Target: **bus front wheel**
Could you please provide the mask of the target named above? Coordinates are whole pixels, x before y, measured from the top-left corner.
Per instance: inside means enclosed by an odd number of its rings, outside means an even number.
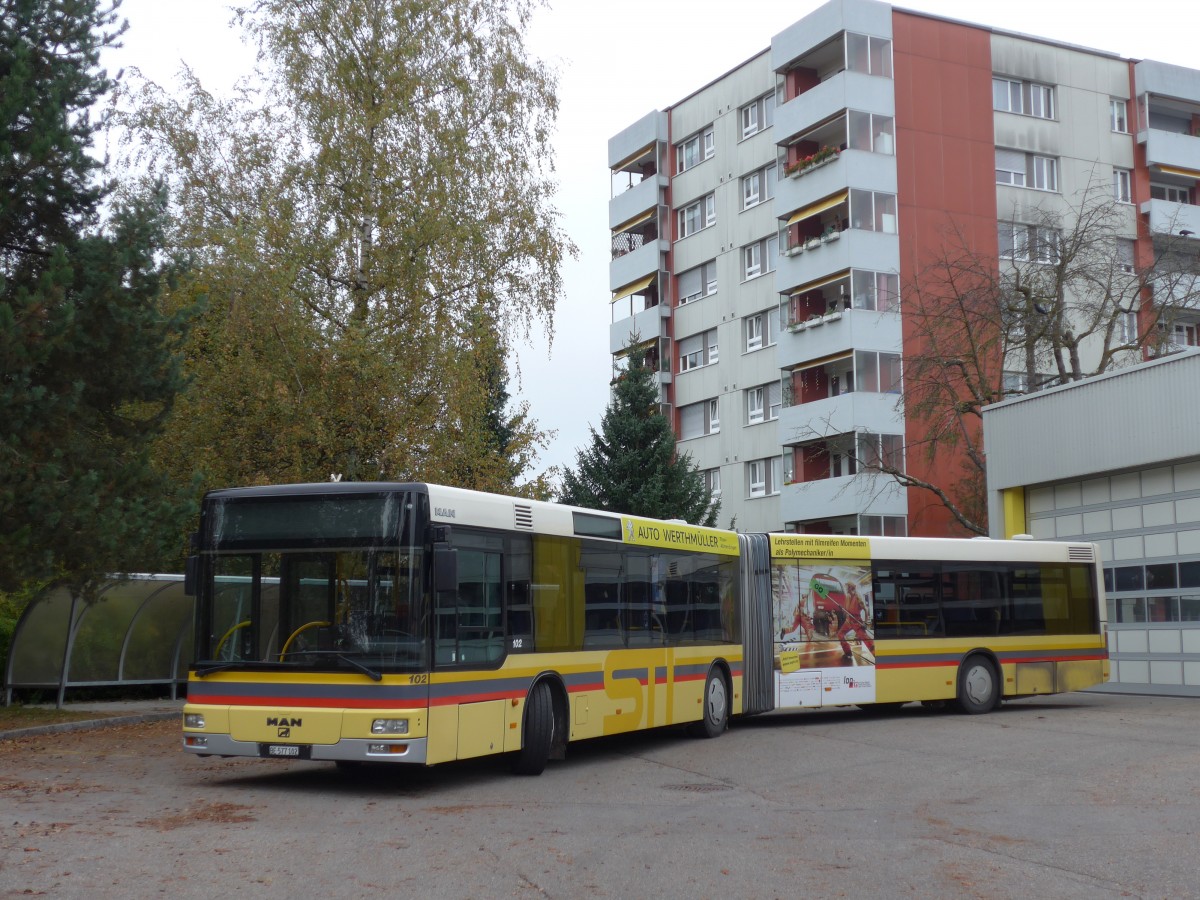
[[[983,656],[976,655],[967,658],[960,667],[958,683],[957,706],[963,712],[969,714],[980,714],[990,712],[999,704],[1000,694],[1000,683],[994,665]]]
[[[513,759],[513,772],[522,775],[540,775],[544,770],[553,745],[555,721],[553,697],[548,682],[542,681],[534,685],[526,702],[522,736],[522,746]]]
[[[727,729],[729,718],[729,689],[723,673],[718,666],[713,666],[709,671],[704,690],[703,700],[702,733],[706,738],[715,738]]]

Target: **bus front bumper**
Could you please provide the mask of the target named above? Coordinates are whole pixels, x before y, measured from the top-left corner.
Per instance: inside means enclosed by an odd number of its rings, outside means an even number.
[[[427,756],[427,738],[417,738],[401,740],[395,738],[363,739],[344,738],[332,744],[312,744],[264,743],[236,740],[228,735],[198,732],[185,732],[182,741],[183,750],[198,756],[245,757],[326,761],[425,764]]]

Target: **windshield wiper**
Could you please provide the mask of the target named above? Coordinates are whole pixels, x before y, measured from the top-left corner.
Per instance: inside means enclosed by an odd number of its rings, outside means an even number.
[[[288,654],[289,656],[320,657],[330,657],[358,671],[376,681],[381,681],[383,676],[379,672],[340,650],[299,650]]]
[[[204,677],[213,673],[245,665],[244,661],[236,662],[216,662],[205,665],[197,665],[194,671],[197,677]]]
[[[381,673],[369,667],[360,661],[349,656],[339,653],[335,653],[335,658],[344,663],[356,669],[376,682],[381,681],[383,677]]]

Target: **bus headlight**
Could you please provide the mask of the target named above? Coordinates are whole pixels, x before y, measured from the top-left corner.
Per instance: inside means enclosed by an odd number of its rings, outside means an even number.
[[[188,728],[203,729],[206,724],[203,714],[190,713],[184,715],[184,727]]]
[[[372,722],[371,731],[374,734],[408,734],[408,719],[376,719]]]

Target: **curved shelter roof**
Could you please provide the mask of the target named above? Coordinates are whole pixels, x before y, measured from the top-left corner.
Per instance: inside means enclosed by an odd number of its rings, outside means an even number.
[[[4,680],[6,702],[10,701],[13,688],[57,689],[60,704],[66,688],[148,684],[169,684],[174,698],[178,685],[186,683],[192,647],[194,598],[183,594],[183,575],[130,575],[104,586],[93,603],[74,597],[65,587],[49,588],[29,604],[18,621],[12,640]]]

